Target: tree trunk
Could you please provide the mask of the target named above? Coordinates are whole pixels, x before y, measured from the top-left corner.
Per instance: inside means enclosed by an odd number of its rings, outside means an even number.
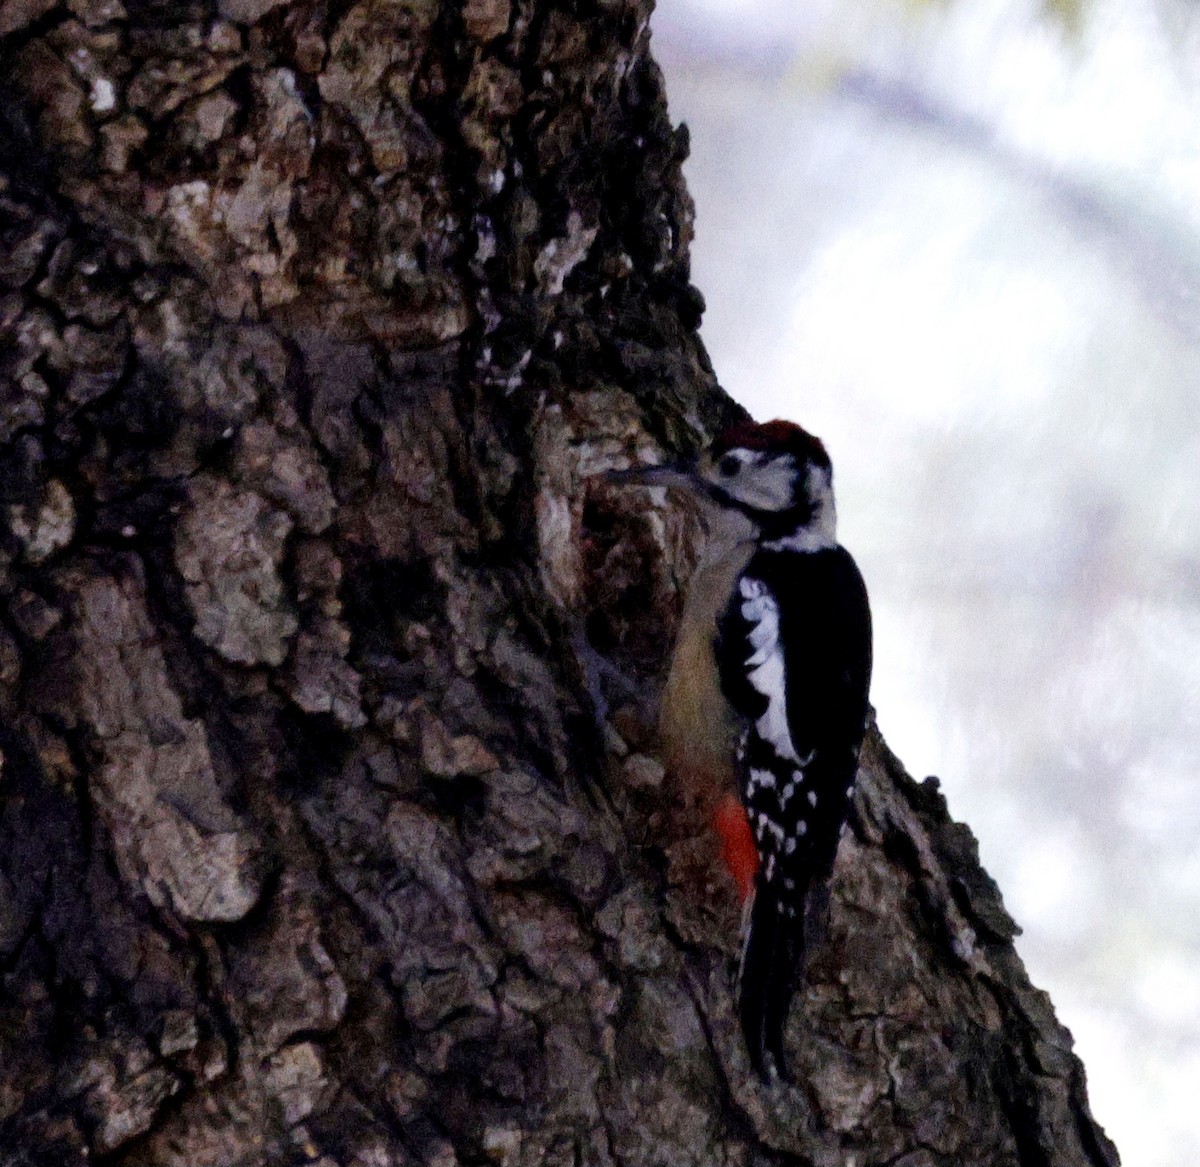
[[[339,0],[0,0],[0,1163],[126,1167],[649,1164],[1115,1165],[1117,1154],[1091,1118],[1070,1038],[1013,953],[1014,929],[964,827],[950,822],[935,782],[914,785],[875,735],[838,865],[831,923],[788,1031],[798,1085],[768,1089],[752,1077],[730,1005],[735,899],[653,755],[653,695],[697,535],[689,517],[647,492],[613,492],[588,475],[657,452],[693,449],[737,410],[718,389],[695,331],[703,303],[687,279],[691,208],[680,174],[687,134],[672,128],[648,41],[649,0]]]

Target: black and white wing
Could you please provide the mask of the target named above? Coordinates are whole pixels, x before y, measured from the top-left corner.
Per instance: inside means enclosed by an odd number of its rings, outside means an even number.
[[[817,552],[759,551],[745,569],[718,630],[717,657],[725,696],[747,721],[739,758],[743,802],[759,854],[759,867],[739,974],[739,1010],[751,1058],[759,1074],[784,1073],[783,1030],[803,959],[806,916],[823,896],[847,814],[866,720],[871,658],[871,627],[865,586],[849,553],[838,547]]]

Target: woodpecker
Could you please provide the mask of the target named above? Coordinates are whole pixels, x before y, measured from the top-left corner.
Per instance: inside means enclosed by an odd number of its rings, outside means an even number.
[[[794,423],[778,420],[760,424],[745,421],[725,429],[707,451],[692,462],[634,469],[612,476],[619,481],[683,488],[699,499],[709,547],[689,585],[662,704],[660,727],[665,762],[710,814],[723,843],[723,856],[744,900],[744,936],[737,981],[738,1011],[751,1063],[764,1080],[787,1077],[782,1036],[808,944],[822,927],[837,845],[847,817],[867,720],[872,648],[870,612],[865,584],[851,555],[837,543],[831,462],[821,441]]]

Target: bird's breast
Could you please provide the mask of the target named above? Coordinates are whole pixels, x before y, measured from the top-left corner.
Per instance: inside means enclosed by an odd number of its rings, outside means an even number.
[[[752,555],[753,544],[741,542],[717,557],[702,563],[692,575],[661,705],[659,725],[664,764],[689,804],[708,814],[730,790],[737,790],[736,747],[744,723],[722,694],[715,654],[716,623],[727,607],[736,582]]]

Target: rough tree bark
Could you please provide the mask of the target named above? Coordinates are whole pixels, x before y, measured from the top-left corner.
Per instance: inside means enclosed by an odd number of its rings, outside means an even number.
[[[0,1162],[15,1165],[483,1164],[695,1164],[1114,1165],[1117,1154],[1092,1120],[1069,1038],[1013,953],[1013,924],[933,782],[915,785],[875,736],[838,868],[832,926],[792,1020],[798,1086],[771,1091],[752,1081],[730,1009],[733,899],[653,755],[654,688],[697,535],[689,519],[648,493],[608,491],[588,474],[639,457],[694,448],[736,409],[720,392],[695,332],[703,303],[687,279],[691,208],[680,174],[687,134],[672,128],[648,41],[649,0],[0,0]]]

